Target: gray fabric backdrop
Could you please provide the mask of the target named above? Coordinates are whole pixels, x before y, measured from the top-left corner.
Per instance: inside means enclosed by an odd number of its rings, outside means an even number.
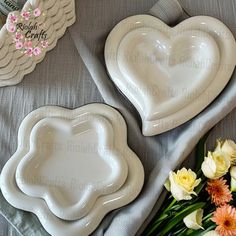
[[[121,20],[128,16],[143,13],[147,13],[157,0],[76,0],[76,8],[78,20],[60,41],[55,49],[47,55],[46,59],[38,65],[35,71],[26,77],[22,83],[15,87],[0,88],[0,132],[1,136],[0,143],[0,169],[16,150],[17,132],[19,126],[24,117],[31,111],[43,105],[57,105],[69,108],[75,108],[91,102],[105,102],[119,109],[126,119],[128,126],[128,139],[130,147],[138,154],[145,168],[146,177],[144,189],[136,201],[129,205],[108,215],[104,220],[94,235],[121,236],[133,236],[140,228],[151,213],[155,212],[161,204],[161,200],[157,201],[162,191],[162,186],[170,169],[175,169],[189,154],[196,144],[200,137],[225,116],[236,106],[236,75],[233,76],[229,84],[224,91],[212,104],[193,120],[173,130],[158,136],[150,138],[143,137],[140,130],[140,119],[133,107],[116,89],[106,73],[103,54],[104,46],[106,38],[111,29]],[[236,1],[232,0],[219,1],[215,0],[180,0],[181,3],[191,15],[198,14],[212,15],[219,18],[227,24],[236,36],[236,21],[234,15],[236,11]],[[17,211],[8,205],[0,194],[0,211],[16,228],[20,234],[29,236],[36,235],[47,235],[38,222],[37,218],[31,214],[21,211]],[[231,120],[231,133],[227,133],[231,138],[235,137],[235,124]],[[0,235],[7,235],[4,227],[0,227]],[[220,132],[216,133],[223,136],[225,133]],[[230,119],[236,120],[234,114]]]

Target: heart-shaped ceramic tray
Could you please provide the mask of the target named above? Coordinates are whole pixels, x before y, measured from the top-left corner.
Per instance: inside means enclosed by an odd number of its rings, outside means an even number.
[[[34,69],[36,65],[44,59],[46,52],[47,52],[55,47],[59,38],[63,36],[67,28],[75,22],[75,4],[74,0],[28,0],[25,4],[21,12],[12,12],[8,14],[7,22],[0,31],[0,86],[14,85],[20,82],[26,74],[31,73]]]
[[[10,204],[19,209],[35,213],[38,217],[43,226],[49,234],[57,236],[78,236],[89,235],[98,225],[106,214],[111,210],[116,209],[129,203],[135,199],[140,192],[142,188],[144,180],[144,171],[141,163],[137,157],[127,145],[127,130],[125,122],[123,118],[117,111],[110,107],[102,104],[91,104],[74,110],[69,110],[57,107],[43,107],[29,114],[22,123],[19,130],[18,141],[18,148],[16,152],[10,159],[4,167],[1,174],[0,184],[3,195]],[[107,127],[107,134],[110,138],[109,142],[114,141],[112,150],[115,154],[113,155],[119,157],[119,150],[127,165],[128,169],[128,175],[124,184],[116,191],[109,194],[110,190],[105,191],[105,195],[98,197],[94,204],[90,209],[87,215],[78,220],[72,221],[65,221],[55,216],[50,210],[47,204],[42,198],[29,196],[21,191],[17,185],[15,175],[19,177],[20,169],[36,159],[40,157],[29,158],[29,154],[32,149],[32,144],[37,144],[33,141],[33,137],[40,137],[39,131],[41,130],[43,136],[46,131],[44,129],[48,130],[48,135],[52,134],[52,126],[55,133],[55,128],[60,130],[65,136],[65,129],[69,134],[73,130],[81,134],[87,142],[93,141],[95,137],[88,141],[87,137],[91,138],[91,135],[85,136],[92,130],[87,130],[87,125],[91,123],[93,131],[94,127],[92,124],[100,125],[97,122],[98,116],[101,127],[94,128],[98,131],[101,128],[106,133],[105,127]],[[38,165],[30,164],[28,170],[38,173]],[[79,131],[75,128],[70,129],[75,125],[79,130],[84,120],[86,124],[84,127],[87,132]],[[46,160],[48,167],[52,167],[48,159],[43,159],[42,163]],[[61,133],[55,137],[66,138]],[[93,164],[90,161],[89,164],[95,165],[99,168],[98,162]],[[36,182],[36,188],[32,189],[37,192],[38,182]],[[115,162],[111,158],[110,166]],[[67,164],[64,164],[64,170],[67,170]],[[59,147],[63,141],[59,139]],[[100,160],[106,160],[106,157],[100,158]],[[97,173],[91,172],[92,177]],[[120,166],[125,165],[120,162]],[[32,171],[31,167],[36,167]],[[59,176],[63,176],[62,172]],[[59,148],[56,145],[55,149]]]
[[[125,96],[129,99],[139,112],[143,123],[143,134],[146,136],[152,136],[167,131],[180,125],[192,118],[199,113],[215,99],[227,84],[234,70],[236,61],[236,45],[234,37],[227,27],[221,22],[215,18],[204,16],[200,16],[189,18],[173,28],[168,26],[158,19],[154,17],[146,15],[136,15],[128,18],[120,22],[112,31],[108,37],[105,48],[105,57],[107,68],[112,80]]]

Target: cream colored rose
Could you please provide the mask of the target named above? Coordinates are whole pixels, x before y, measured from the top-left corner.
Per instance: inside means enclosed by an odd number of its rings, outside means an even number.
[[[234,167],[231,167],[230,172],[231,177],[235,179],[236,181],[236,166],[232,166]]]
[[[231,190],[232,192],[236,192],[236,166],[232,166],[234,167],[231,167],[230,171],[231,179]]]
[[[195,211],[190,214],[183,219],[184,223],[185,224],[187,228],[195,230],[202,229],[203,229],[202,225],[203,215],[203,211],[204,213],[203,209],[199,209]]]
[[[228,155],[224,152],[220,150],[217,150],[213,152],[208,152],[208,156],[207,156],[202,164],[202,170],[205,176],[210,179],[217,179],[223,176],[228,172],[231,165],[230,159]]]
[[[230,156],[230,159],[232,164],[236,164],[236,144],[235,142],[231,140],[227,140],[223,141],[218,140],[217,143],[216,151],[218,151],[219,150],[224,152]]]
[[[220,236],[217,231],[211,230],[213,231],[210,231],[203,235],[206,236]]]
[[[173,196],[177,201],[184,200],[191,200],[192,198],[191,194],[192,195],[198,195],[194,192],[194,188],[198,186],[200,184],[201,180],[202,179],[197,179],[197,175],[191,170],[190,169],[188,170],[185,168],[182,169],[177,171],[177,173],[171,171],[169,175],[170,190]]]

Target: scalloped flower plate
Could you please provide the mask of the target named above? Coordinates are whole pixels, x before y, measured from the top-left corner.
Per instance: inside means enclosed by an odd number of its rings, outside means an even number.
[[[57,236],[67,236],[88,235],[94,231],[106,214],[110,211],[126,205],[135,199],[142,189],[144,178],[144,171],[140,161],[127,145],[127,129],[123,117],[115,110],[107,105],[99,104],[92,104],[73,110],[56,107],[43,107],[29,114],[21,124],[18,137],[18,149],[3,168],[1,175],[0,184],[3,195],[10,204],[16,208],[35,213],[48,233]]]
[[[18,167],[16,173],[16,181],[20,189],[27,195],[44,199],[47,203],[50,209],[56,216],[65,220],[76,220],[81,218],[87,214],[96,201],[99,196],[111,194],[116,191],[125,183],[128,172],[127,164],[121,154],[122,150],[117,150],[114,146],[114,138],[113,129],[107,120],[95,115],[88,118],[86,115],[72,121],[57,118],[46,118],[37,123],[32,130],[30,139],[31,143],[29,153],[23,158]]]
[[[105,59],[108,71],[111,78],[124,95],[128,98],[138,111],[142,119],[143,125],[143,134],[146,136],[156,135],[176,127],[191,119],[199,113],[215,99],[227,84],[234,70],[236,62],[236,45],[234,37],[228,28],[221,22],[215,18],[204,16],[200,16],[189,18],[173,28],[169,27],[160,20],[154,17],[146,15],[137,15],[128,18],[120,22],[111,32],[107,39],[105,49]]]

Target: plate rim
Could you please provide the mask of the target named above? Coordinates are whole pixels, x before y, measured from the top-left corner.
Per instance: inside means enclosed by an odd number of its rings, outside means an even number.
[[[236,43],[233,35],[226,25],[217,19],[209,16],[195,16],[187,19],[172,27],[168,26],[158,18],[148,15],[137,15],[131,16],[119,22],[112,30],[108,36],[106,41],[104,53],[105,61],[108,73],[110,78],[126,97],[134,106],[139,113],[141,117],[143,125],[142,130],[144,136],[153,136],[167,131],[177,127],[183,124],[191,119],[204,110],[220,93],[225,87],[230,80],[236,64]],[[227,71],[219,70],[215,78],[205,91],[195,100],[177,112],[156,120],[149,121],[145,119],[144,114],[142,114],[142,110],[137,104],[132,97],[126,94],[123,88],[120,87],[121,81],[125,82],[125,78],[119,73],[119,69],[117,65],[115,56],[117,52],[116,49],[125,35],[135,29],[147,26],[164,31],[168,34],[174,34],[179,31],[194,30],[201,30],[211,35],[216,41],[222,54],[221,57],[221,61],[226,62],[229,67]],[[218,35],[214,31],[222,33],[223,31],[228,38],[224,39],[224,35]],[[119,35],[119,31],[122,27],[125,33]],[[208,31],[204,30],[204,23],[207,23],[207,27]],[[214,82],[214,92],[212,92],[212,85]]]

